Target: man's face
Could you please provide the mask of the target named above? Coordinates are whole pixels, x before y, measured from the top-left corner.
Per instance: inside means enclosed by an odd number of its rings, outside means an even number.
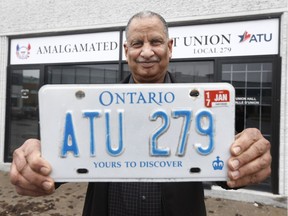
[[[163,83],[170,59],[172,55],[172,48],[173,40],[169,40],[166,35],[164,31],[164,27],[162,22],[156,17],[148,17],[146,18],[137,18],[133,19],[130,25],[129,29],[127,33],[127,41],[124,45],[125,53],[128,64],[135,82],[138,83]]]

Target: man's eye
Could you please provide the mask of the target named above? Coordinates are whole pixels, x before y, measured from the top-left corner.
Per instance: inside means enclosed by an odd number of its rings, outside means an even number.
[[[141,42],[135,42],[131,43],[131,46],[135,48],[137,48],[141,47],[143,43]]]
[[[162,44],[162,41],[156,40],[152,41],[151,42],[151,43],[153,46],[157,46]]]

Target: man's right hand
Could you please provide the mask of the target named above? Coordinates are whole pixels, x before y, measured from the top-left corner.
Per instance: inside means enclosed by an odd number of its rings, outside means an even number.
[[[49,176],[52,169],[49,163],[41,157],[41,150],[40,141],[36,139],[29,139],[20,147],[14,151],[13,156],[13,160],[11,166],[10,175],[10,179],[11,183],[15,186],[17,193],[21,195],[35,196],[39,196],[51,194],[55,191],[54,180]]]

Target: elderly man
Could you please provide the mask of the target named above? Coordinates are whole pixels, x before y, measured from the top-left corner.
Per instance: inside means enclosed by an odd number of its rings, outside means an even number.
[[[133,216],[137,215],[144,216],[176,215],[186,216],[190,215],[198,216],[202,216],[206,215],[204,199],[203,187],[201,182],[157,183],[153,182],[141,183],[132,182],[114,183],[96,183],[89,183],[87,192],[83,215],[110,216]],[[150,11],[146,11],[135,14],[129,21],[126,28],[126,37],[127,41],[124,45],[126,57],[131,73],[122,83],[170,83],[175,82],[173,78],[167,70],[172,53],[173,40],[169,39],[167,23],[160,15]],[[270,175],[271,169],[270,165],[271,163],[270,144],[257,129],[247,129],[236,136],[234,143],[231,143],[231,157],[228,163],[228,176],[230,180],[219,184],[226,188],[235,188],[257,183],[264,180]],[[14,152],[10,175],[12,184],[14,184],[18,193],[23,195],[38,196],[50,194],[54,192],[55,188],[53,179],[49,175],[51,172],[51,167],[47,161],[41,157],[40,140],[31,139],[26,141],[23,145]]]

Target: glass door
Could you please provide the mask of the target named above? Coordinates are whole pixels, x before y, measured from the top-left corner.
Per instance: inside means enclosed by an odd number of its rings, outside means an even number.
[[[13,151],[21,145],[26,139],[31,138],[38,138],[38,92],[40,85],[40,69],[11,69],[8,75],[7,97],[6,118],[6,135],[5,156],[4,160],[7,162],[11,162]]]
[[[219,65],[221,81],[230,83],[235,87],[236,95],[236,123],[235,128],[237,132],[241,132],[244,128],[258,128],[266,139],[270,141],[271,145],[271,153],[273,158],[272,165],[272,176],[257,186],[251,186],[251,188],[256,188],[257,190],[270,191],[274,193],[278,193],[278,166],[279,144],[280,96],[280,72],[277,61],[280,60],[276,57],[266,58],[262,58],[238,59],[234,61],[224,60]]]

